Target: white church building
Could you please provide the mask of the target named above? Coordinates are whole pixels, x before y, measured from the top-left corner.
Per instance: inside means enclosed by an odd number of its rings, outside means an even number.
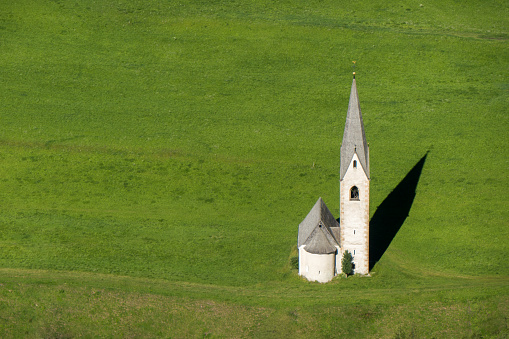
[[[369,162],[369,147],[366,139],[354,73],[343,138],[340,153],[340,212],[339,223],[334,217],[320,197],[317,202],[299,226],[298,237],[299,265],[299,274],[310,281],[327,282],[341,272],[341,261],[344,252],[348,250],[353,256],[353,272],[359,274],[369,274],[369,185],[370,181]]]

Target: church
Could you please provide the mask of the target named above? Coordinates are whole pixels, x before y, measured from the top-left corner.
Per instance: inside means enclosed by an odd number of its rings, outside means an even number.
[[[353,273],[369,275],[369,185],[370,181],[369,162],[369,146],[366,139],[354,72],[342,143],[340,150],[340,199],[339,223],[334,217],[320,197],[304,220],[300,223],[298,233],[299,274],[309,280],[323,283],[332,280],[336,275],[341,274],[341,260],[345,251],[349,251],[353,258]]]

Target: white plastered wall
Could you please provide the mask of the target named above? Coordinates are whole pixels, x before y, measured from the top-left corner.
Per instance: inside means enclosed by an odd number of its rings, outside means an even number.
[[[369,274],[369,181],[355,152],[346,173],[340,183],[340,206],[341,246],[342,248],[341,257],[346,249],[352,254],[355,265],[354,273]],[[353,186],[357,187],[359,191],[359,200],[350,200],[350,191]],[[357,163],[357,167],[352,166],[355,160]]]
[[[335,253],[327,254],[317,254],[309,253],[304,249],[305,245],[302,245],[299,249],[299,274],[305,278],[310,281],[316,281],[322,283],[332,280],[335,274]]]
[[[336,246],[335,262],[335,275],[342,273],[341,261],[342,259],[342,251],[340,247],[338,246]]]

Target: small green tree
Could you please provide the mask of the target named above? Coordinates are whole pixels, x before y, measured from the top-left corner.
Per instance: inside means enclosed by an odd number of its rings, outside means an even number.
[[[353,258],[351,254],[348,250],[346,250],[343,255],[341,263],[342,267],[342,272],[348,276],[349,275],[352,273],[352,260]]]

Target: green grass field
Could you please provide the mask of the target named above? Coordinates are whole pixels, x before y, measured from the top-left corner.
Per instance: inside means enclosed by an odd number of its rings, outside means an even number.
[[[508,192],[509,126],[509,4],[504,1],[299,1],[255,1],[28,0],[0,2],[0,337],[246,337],[505,338],[509,336]],[[293,264],[298,226],[320,195],[336,217],[339,213],[339,151],[350,92],[352,61],[356,60],[357,83],[371,158],[371,216],[427,152],[410,213],[369,277],[337,278],[327,285],[300,280]]]

